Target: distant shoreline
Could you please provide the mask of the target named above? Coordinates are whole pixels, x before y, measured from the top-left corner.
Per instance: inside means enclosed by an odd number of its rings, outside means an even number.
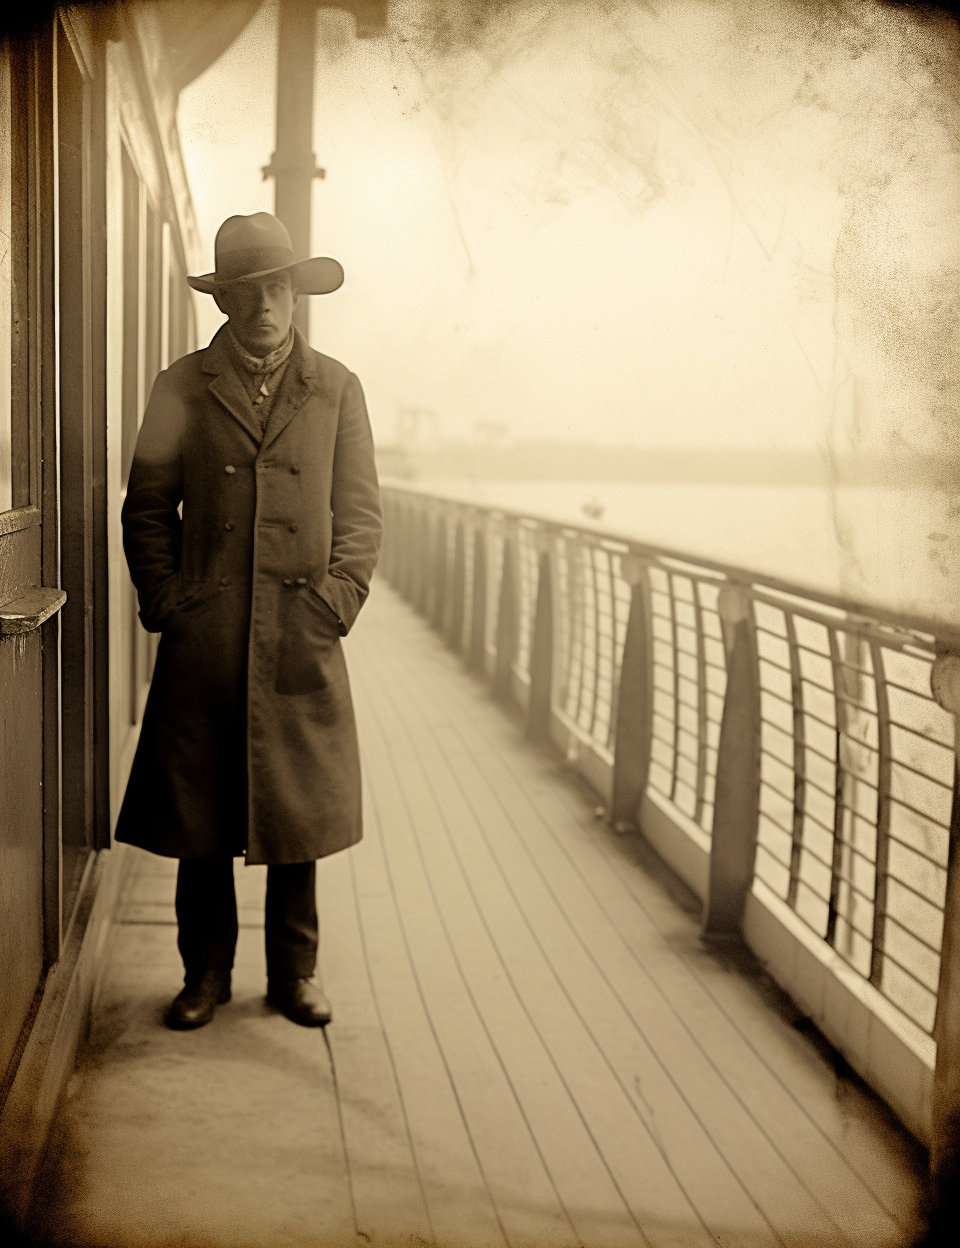
[[[960,457],[930,454],[876,455],[825,455],[816,450],[754,450],[730,448],[678,449],[531,441],[494,446],[450,442],[427,449],[409,449],[386,445],[377,447],[378,465],[382,475],[410,480],[569,481],[701,484],[838,485],[957,491],[960,487]]]

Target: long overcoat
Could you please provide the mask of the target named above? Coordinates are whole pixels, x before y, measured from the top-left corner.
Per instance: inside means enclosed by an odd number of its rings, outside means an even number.
[[[115,837],[162,855],[187,858],[246,852],[247,863],[307,862],[346,847],[361,837],[360,766],[352,703],[340,637],[348,632],[365,600],[378,553],[381,519],[370,426],[359,380],[342,364],[309,348],[298,332],[264,432],[236,371],[222,329],[207,349],[181,358],[156,379],[138,439],[123,510],[124,545],[145,628],[162,633],[136,754]]]

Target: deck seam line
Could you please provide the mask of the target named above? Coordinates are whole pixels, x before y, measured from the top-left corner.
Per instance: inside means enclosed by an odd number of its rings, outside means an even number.
[[[337,1107],[337,1114],[339,1134],[343,1153],[344,1167],[349,1195],[354,1228],[354,1238],[359,1240],[360,1234],[351,1168],[347,1146],[336,1066],[332,1049],[324,1026],[322,1030],[322,1040],[327,1053],[333,1085],[335,1103]]]

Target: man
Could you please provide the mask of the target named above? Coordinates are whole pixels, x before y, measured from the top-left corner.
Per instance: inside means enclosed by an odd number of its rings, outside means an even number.
[[[211,294],[228,318],[207,349],[182,358],[157,377],[138,440],[123,511],[124,545],[145,628],[162,633],[138,746],[117,826],[116,839],[180,860],[175,901],[185,985],[167,1014],[169,1027],[201,1027],[229,997],[237,927],[232,858],[268,864],[265,924],[268,1000],[295,1023],[323,1026],[332,1015],[321,986],[313,981],[318,945],[315,861],[361,838],[359,757],[346,667],[340,644],[367,596],[382,530],[371,434],[360,383],[342,364],[311,349],[291,323],[299,294],[327,294],[342,285],[342,268],[326,257],[295,262],[287,229],[269,213],[230,217],[217,232],[215,272],[187,280],[195,289]]]

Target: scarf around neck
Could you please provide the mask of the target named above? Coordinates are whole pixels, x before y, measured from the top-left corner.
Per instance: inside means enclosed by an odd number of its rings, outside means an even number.
[[[264,357],[256,357],[249,353],[239,342],[233,333],[228,323],[226,328],[231,346],[239,361],[248,372],[255,374],[268,374],[272,372],[287,360],[292,350],[294,343],[294,331],[292,326],[285,341],[276,349]]]

